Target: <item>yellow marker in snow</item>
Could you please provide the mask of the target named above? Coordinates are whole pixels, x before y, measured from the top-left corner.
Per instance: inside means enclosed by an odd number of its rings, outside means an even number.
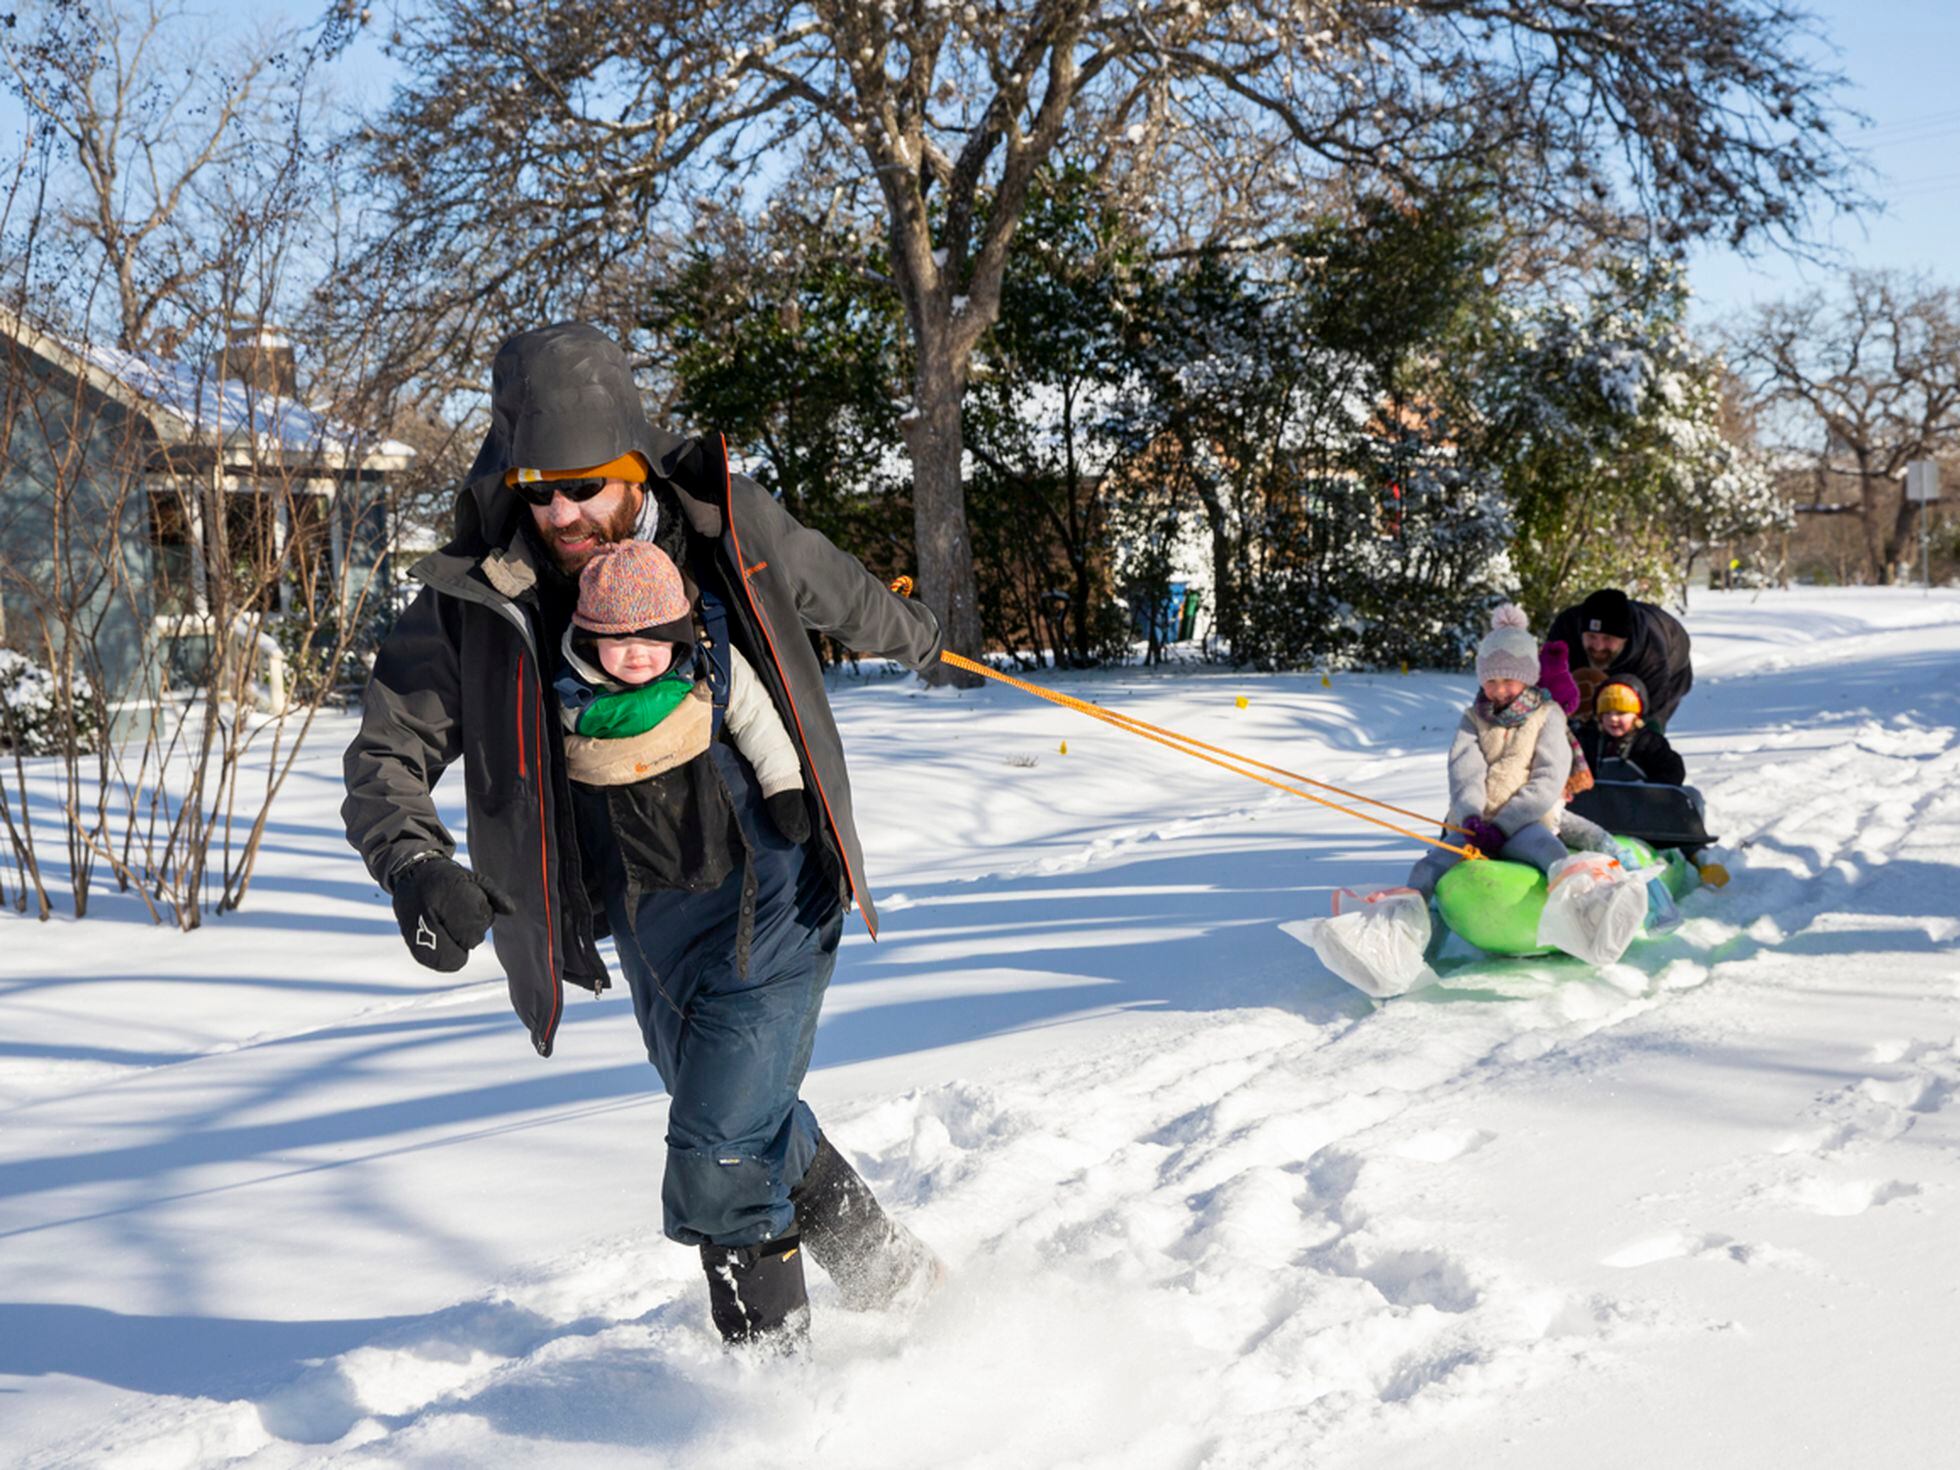
[[[1407,660],[1402,660],[1399,665],[1400,673],[1406,676],[1409,672],[1409,666]]]
[[[1058,754],[1065,755],[1068,753],[1067,741],[1065,739],[1060,742]]]
[[[1323,688],[1331,688],[1331,679],[1328,675],[1323,674],[1320,681]]]
[[[1238,695],[1235,701],[1236,707],[1240,709],[1246,709],[1249,704],[1248,696]]]

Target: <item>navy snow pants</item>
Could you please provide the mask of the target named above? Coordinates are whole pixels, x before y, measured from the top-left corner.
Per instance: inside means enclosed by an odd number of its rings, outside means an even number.
[[[665,888],[637,894],[631,911],[622,872],[607,872],[607,913],[649,1055],[671,1096],[663,1193],[664,1233],[683,1244],[752,1245],[789,1231],[794,1215],[789,1196],[815,1155],[819,1127],[799,1091],[810,1061],[821,1002],[834,968],[844,906],[820,859],[781,836],[768,819],[753,771],[734,749],[719,740],[711,748],[748,841],[753,890],[747,893],[740,861],[719,888],[698,894]],[[745,904],[752,908],[752,934],[746,976],[739,971],[736,943]]]

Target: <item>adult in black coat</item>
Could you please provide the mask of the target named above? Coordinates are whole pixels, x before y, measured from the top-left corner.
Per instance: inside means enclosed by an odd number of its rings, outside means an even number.
[[[1576,606],[1565,609],[1553,619],[1546,641],[1564,641],[1573,675],[1580,687],[1583,709],[1589,709],[1599,688],[1609,676],[1631,675],[1640,680],[1648,696],[1647,724],[1663,731],[1693,683],[1689,634],[1679,621],[1655,604],[1633,600],[1621,589],[1600,589]]]
[[[940,658],[939,624],[729,466],[720,437],[676,438],[648,422],[623,349],[593,326],[570,322],[512,335],[493,361],[491,428],[458,500],[455,539],[413,569],[423,588],[383,642],[365,696],[362,726],[345,755],[347,834],[392,902],[411,956],[434,970],[456,971],[487,932],[537,1052],[552,1055],[568,983],[598,992],[610,982],[596,942],[611,933],[652,1061],[670,1093],[661,1211],[668,1236],[700,1249],[714,1322],[730,1341],[795,1345],[807,1328],[803,1249],[830,1273],[846,1306],[875,1308],[930,1288],[938,1263],[874,1198],[799,1097],[849,901],[874,925],[843,752],[808,631],[825,631],[852,648],[929,669]],[[725,737],[711,745],[712,769],[740,826],[741,861],[705,892],[642,881],[605,791],[571,782],[553,683],[582,568],[608,544],[633,537],[657,543],[726,614],[725,636],[756,671],[796,748],[808,795],[801,841],[768,817],[753,768]],[[445,771],[461,765],[471,865],[461,865],[432,793]]]

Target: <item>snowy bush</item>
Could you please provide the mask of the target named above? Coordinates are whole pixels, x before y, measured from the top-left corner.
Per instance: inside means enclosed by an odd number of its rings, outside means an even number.
[[[31,756],[59,754],[66,748],[68,720],[72,718],[76,750],[94,752],[101,733],[101,712],[89,681],[78,671],[73,674],[66,702],[53,672],[12,650],[0,649],[0,750]]]
[[[1511,313],[1479,386],[1487,430],[1477,453],[1503,480],[1517,520],[1516,557],[1523,601],[1539,621],[1596,586],[1617,585],[1658,598],[1681,586],[1693,557],[1716,546],[1733,545],[1787,525],[1789,516],[1759,459],[1734,443],[1724,424],[1726,371],[1720,358],[1700,348],[1687,331],[1688,288],[1678,266],[1662,264],[1613,268],[1584,299],[1556,302],[1532,313]]]
[[[1237,656],[1265,668],[1290,668],[1306,665],[1459,667],[1484,629],[1487,608],[1512,585],[1508,548],[1513,525],[1495,475],[1465,468],[1425,449],[1420,436],[1409,432],[1396,444],[1365,440],[1356,446],[1354,470],[1303,480],[1293,498],[1267,515],[1249,577]]]

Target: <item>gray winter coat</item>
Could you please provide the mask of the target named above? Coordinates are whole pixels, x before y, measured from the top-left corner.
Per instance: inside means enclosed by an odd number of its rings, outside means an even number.
[[[1564,788],[1571,771],[1572,751],[1564,714],[1549,698],[1524,726],[1509,730],[1481,717],[1475,705],[1465,712],[1449,752],[1450,822],[1459,823],[1473,814],[1491,820],[1508,839],[1535,822],[1557,832],[1564,807]]]
[[[515,336],[497,356],[492,428],[458,500],[455,538],[412,570],[424,587],[384,642],[368,685],[362,727],[346,753],[343,818],[350,840],[384,889],[416,853],[455,851],[430,794],[444,770],[462,757],[471,862],[516,899],[517,913],[497,919],[492,939],[514,1003],[541,1055],[549,1055],[562,1010],[564,981],[603,990],[608,980],[595,944],[604,923],[585,892],[552,687],[556,647],[541,649],[537,554],[520,530],[525,507],[502,483],[507,466],[565,468],[604,463],[637,448],[676,495],[689,529],[688,572],[728,602],[733,640],[760,674],[800,754],[820,848],[876,933],[844,759],[809,630],[825,632],[853,649],[923,669],[937,662],[942,646],[937,620],[925,605],[896,596],[853,558],[795,520],[755,482],[730,472],[720,438],[680,439],[651,428],[618,348],[594,329],[573,323]]]

